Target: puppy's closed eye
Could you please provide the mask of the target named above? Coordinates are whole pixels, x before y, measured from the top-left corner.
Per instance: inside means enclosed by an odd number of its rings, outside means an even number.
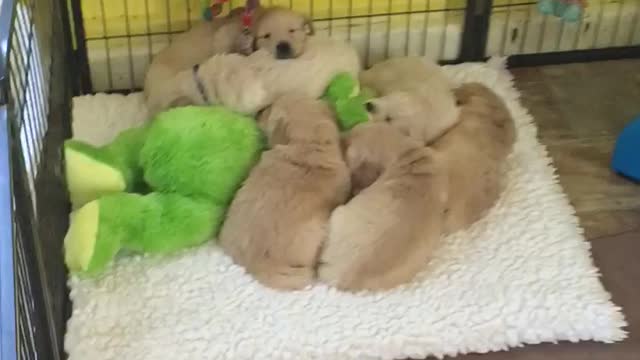
[[[260,38],[265,39],[270,39],[271,35],[271,33],[266,33],[268,34],[265,34],[261,36],[260,37]]]

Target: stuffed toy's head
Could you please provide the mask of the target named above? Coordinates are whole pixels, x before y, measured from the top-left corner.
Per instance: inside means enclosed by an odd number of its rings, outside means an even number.
[[[340,73],[333,78],[324,95],[323,99],[330,103],[336,113],[339,127],[343,131],[347,131],[358,124],[363,123],[369,120],[369,115],[367,111],[366,105],[373,96],[373,92],[367,89],[361,91],[357,80],[347,73]]]

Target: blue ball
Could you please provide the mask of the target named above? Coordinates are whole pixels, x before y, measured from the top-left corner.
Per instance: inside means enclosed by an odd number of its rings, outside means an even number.
[[[627,125],[619,136],[614,149],[611,165],[613,171],[632,180],[640,182],[640,116],[639,116]]]

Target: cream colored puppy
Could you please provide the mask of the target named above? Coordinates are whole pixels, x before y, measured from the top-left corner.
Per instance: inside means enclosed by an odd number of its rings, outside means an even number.
[[[269,90],[275,97],[292,92],[314,98],[322,96],[332,79],[339,73],[346,72],[356,78],[361,70],[361,63],[358,53],[352,45],[342,40],[318,36],[309,37],[303,54],[294,59],[274,61],[266,50],[259,50],[250,55],[251,65],[259,74],[260,79],[268,86]]]
[[[458,118],[459,111],[453,93],[453,85],[444,74],[441,67],[436,64],[417,57],[402,57],[387,60],[377,64],[360,74],[361,85],[372,89],[380,96],[367,104],[372,121],[383,121],[391,123],[402,132],[425,144],[429,143],[441,135],[455,124]],[[428,125],[420,126],[427,121]]]
[[[258,7],[254,14],[254,23],[250,30],[249,38],[243,34],[241,18],[244,8],[233,9],[226,17],[217,18],[212,21],[199,23],[188,31],[177,36],[170,45],[158,53],[153,59],[146,74],[144,90],[148,109],[152,115],[167,108],[168,104],[175,106],[184,105],[185,99],[175,99],[176,77],[179,73],[181,78],[185,71],[191,71],[194,66],[201,64],[214,55],[236,53],[247,55],[260,48],[269,53],[271,58],[283,59],[297,57],[304,51],[307,35],[313,33],[311,22],[303,15],[288,9],[275,7],[266,9]]]
[[[259,74],[251,65],[249,58],[236,54],[224,54],[213,56],[202,64],[191,69],[179,72],[174,78],[172,86],[168,88],[155,110],[149,109],[151,115],[163,110],[179,106],[192,105],[222,105],[241,113],[252,115],[269,105],[273,100],[272,92],[267,89],[267,84],[260,78]]]
[[[271,149],[264,152],[260,160],[234,198],[219,236],[220,243],[225,252],[238,264],[242,266],[260,282],[267,286],[279,289],[302,289],[315,280],[315,268],[319,251],[326,237],[328,219],[332,210],[348,197],[350,175],[341,153],[338,130],[332,112],[324,102],[294,95],[287,95],[280,98],[258,118],[259,124],[267,135]]]
[[[503,182],[503,172],[507,156],[511,153],[516,135],[513,119],[503,100],[487,87],[478,83],[467,83],[455,90],[457,100],[460,104],[461,110],[458,124],[432,144],[432,148],[440,154],[447,167],[450,195],[448,200],[445,233],[451,233],[467,227],[482,217],[484,213],[494,205],[501,193]]]
[[[385,290],[410,281],[417,273],[425,268],[439,242],[443,228],[447,191],[446,173],[442,168],[436,153],[419,142],[409,138],[387,123],[370,123],[355,127],[346,140],[346,160],[352,172],[354,184],[365,185],[373,180],[372,184],[365,188],[346,204],[336,209],[331,215],[328,239],[321,254],[318,271],[319,279],[341,289],[350,290]]]
[[[235,54],[215,55],[198,67],[180,72],[175,78],[172,87],[168,88],[155,111],[150,109],[151,114],[173,107],[191,104],[220,104],[243,113],[252,114],[266,107],[276,98],[284,94],[293,93],[312,98],[320,97],[336,74],[346,71],[356,77],[360,70],[360,63],[358,55],[353,47],[341,40],[314,37],[309,39],[303,54],[295,59],[275,60],[269,52],[261,49],[247,57]]]

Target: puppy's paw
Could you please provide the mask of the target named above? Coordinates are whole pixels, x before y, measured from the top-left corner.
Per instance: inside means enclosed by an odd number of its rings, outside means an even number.
[[[254,276],[257,281],[268,287],[280,290],[301,290],[312,284],[314,279],[314,272],[312,268],[305,266],[292,266],[284,265],[266,272],[255,273]]]

